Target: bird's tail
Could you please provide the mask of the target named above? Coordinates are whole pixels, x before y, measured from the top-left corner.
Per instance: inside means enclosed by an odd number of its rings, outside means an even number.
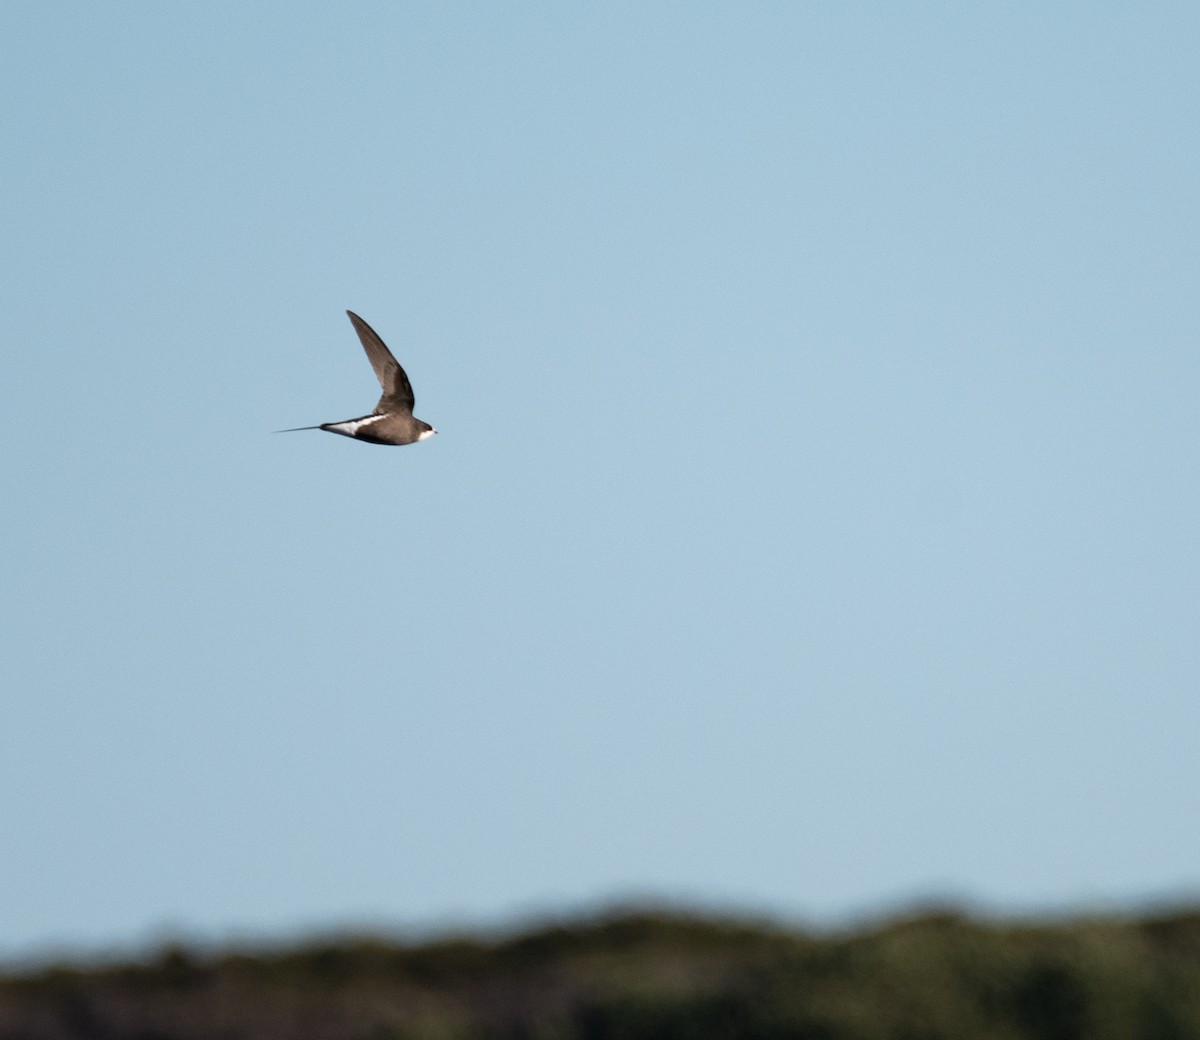
[[[321,429],[321,425],[313,425],[315,426],[310,426],[280,430],[273,432],[296,432],[304,430]]]

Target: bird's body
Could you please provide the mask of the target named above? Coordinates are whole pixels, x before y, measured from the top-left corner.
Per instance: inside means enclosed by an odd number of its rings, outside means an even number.
[[[351,311],[347,311],[382,388],[383,393],[373,413],[359,418],[282,431],[287,432],[310,429],[319,429],[375,444],[396,445],[410,444],[431,436],[437,432],[431,425],[413,416],[414,395],[406,374],[381,339],[367,323]]]

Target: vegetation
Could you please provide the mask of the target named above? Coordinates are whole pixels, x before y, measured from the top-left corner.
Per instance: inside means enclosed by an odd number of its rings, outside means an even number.
[[[150,961],[86,969],[64,965],[0,978],[0,1040],[193,1040],[419,1040],[734,1040],[1132,1040],[1195,1040],[1200,1037],[1200,910],[1133,919],[1084,919],[1055,924],[988,924],[957,913],[930,913],[835,936],[817,936],[757,923],[667,913],[635,912],[583,920],[492,941],[458,938],[416,945],[361,939],[316,943],[281,952],[198,954],[176,947]]]

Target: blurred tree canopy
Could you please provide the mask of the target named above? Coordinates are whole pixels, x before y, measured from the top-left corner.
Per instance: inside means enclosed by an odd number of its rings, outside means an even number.
[[[290,950],[204,954],[173,947],[144,962],[88,968],[61,965],[0,977],[0,1040],[210,1040],[617,1040],[1099,1040],[1195,1040],[1200,1037],[1200,914],[1199,909],[1131,919],[1086,918],[1058,923],[984,923],[955,912],[925,913],[835,935],[814,935],[765,923],[667,912],[625,912],[544,927],[502,939],[455,938],[413,945],[361,937],[307,944]]]

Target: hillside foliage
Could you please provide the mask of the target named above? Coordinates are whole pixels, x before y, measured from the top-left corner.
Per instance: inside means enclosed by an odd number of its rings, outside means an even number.
[[[559,1040],[1059,1040],[1196,1040],[1200,1035],[1200,914],[1200,909],[1133,919],[1081,919],[1058,923],[988,924],[954,912],[925,913],[845,933],[820,936],[760,923],[665,912],[628,912],[543,927],[500,939],[456,938],[416,944],[361,938],[316,942],[281,951],[199,953],[172,947],[145,961],[87,968],[62,964],[0,978],[0,1040]]]

